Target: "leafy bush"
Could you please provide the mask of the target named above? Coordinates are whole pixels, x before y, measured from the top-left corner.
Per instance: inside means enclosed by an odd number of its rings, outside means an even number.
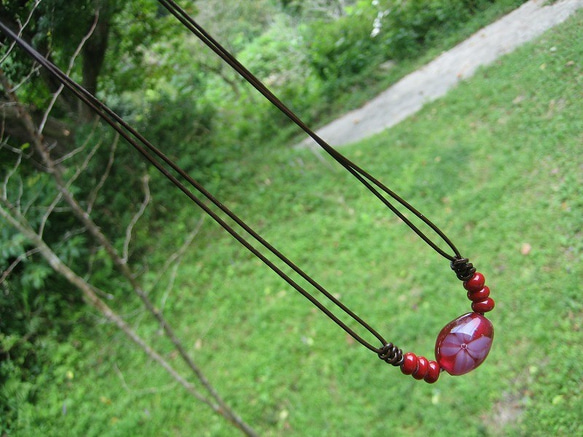
[[[310,65],[317,77],[324,81],[333,81],[340,78],[353,76],[359,74],[368,66],[380,60],[378,42],[371,35],[371,27],[374,16],[370,13],[373,11],[367,8],[339,18],[335,21],[325,21],[319,20],[309,24],[304,31],[304,37]]]
[[[386,58],[401,60],[416,56],[430,44],[434,43],[444,36],[461,27],[476,13],[485,9],[497,0],[452,0],[418,1],[386,0],[378,2],[378,14],[375,22],[377,35],[382,41]],[[519,4],[523,1],[516,1],[515,4]]]

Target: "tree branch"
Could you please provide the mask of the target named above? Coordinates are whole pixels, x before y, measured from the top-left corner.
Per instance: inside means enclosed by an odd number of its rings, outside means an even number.
[[[32,76],[40,71],[41,67],[40,65],[33,65],[31,68],[29,73],[17,84],[13,86],[13,91],[17,91],[18,89],[19,88],[27,82],[29,81]]]
[[[47,172],[51,175],[64,200],[71,208],[72,212],[94,238],[104,249],[114,264],[131,286],[134,292],[140,299],[145,307],[156,319],[180,356],[218,406],[213,409],[248,436],[256,436],[255,431],[238,416],[224,401],[202,371],[194,362],[163,315],[152,303],[138,282],[130,267],[118,253],[110,241],[82,207],[68,188],[61,167],[56,164],[44,142],[40,133],[36,130],[30,114],[20,105],[20,113],[24,124],[33,140],[33,144],[47,168]],[[51,256],[48,247],[40,251],[53,268],[61,273],[72,283],[80,288],[85,286],[86,282],[81,278],[76,279],[74,273],[64,267],[56,255]],[[87,295],[90,302],[104,313],[107,317],[113,317],[112,312],[97,296],[91,289],[91,294]],[[129,336],[125,323],[116,315],[117,319],[111,319]],[[10,100],[15,103],[19,103],[18,99],[9,86],[5,86]],[[138,338],[131,337],[133,341],[139,344],[145,350],[151,350],[148,345]],[[4,85],[10,84],[0,68],[0,82]],[[194,395],[192,387],[185,380],[183,386]],[[32,241],[44,243],[41,237],[32,232],[36,238]],[[168,365],[164,362],[158,361],[163,367]],[[178,374],[175,378],[182,378]]]
[[[149,187],[149,175],[145,174],[142,179],[142,185],[144,193],[144,199],[138,210],[134,215],[131,220],[126,229],[124,242],[122,254],[122,262],[127,263],[128,259],[129,245],[131,240],[133,228],[143,214],[150,201],[151,197]]]
[[[88,166],[92,158],[103,143],[99,142],[91,149],[81,166],[77,168],[74,174],[67,182],[65,186],[68,191],[74,182]],[[47,209],[41,220],[41,223],[39,227],[39,236],[42,236],[48,219],[62,199],[62,192],[59,191]],[[66,158],[78,153],[84,149],[85,149],[91,135],[86,142],[81,146],[58,160],[54,161],[57,166],[66,159]]]
[[[3,183],[1,196],[3,200],[7,200],[8,190],[7,191],[7,186],[9,181],[15,173],[20,165],[22,160],[22,152],[18,151],[17,155],[18,155],[16,162],[12,169],[9,170],[6,175]],[[1,148],[3,146],[1,145],[0,145]]]
[[[154,350],[116,313],[103,302],[94,291],[96,287],[92,286],[79,276],[65,264],[59,258],[45,242],[30,226],[25,217],[3,199],[0,203],[0,216],[4,217],[11,225],[21,233],[35,246],[34,250],[40,253],[54,270],[61,275],[82,292],[86,302],[98,310],[109,320],[125,333],[127,337],[141,348],[149,357],[160,365],[193,396],[210,407],[217,412],[221,412],[221,407],[217,404],[210,401],[199,392],[187,381],[160,355]]]
[[[25,105],[16,105],[12,102],[0,101],[0,105],[3,122],[6,123],[5,131],[21,143],[32,143],[32,138],[29,136],[27,128],[23,125],[23,121],[21,117],[21,112],[25,111],[32,115],[35,124],[42,119],[43,114],[31,106]],[[48,141],[57,141],[61,144],[71,144],[74,136],[70,125],[62,121],[51,117],[47,119],[44,129],[44,138]],[[10,91],[15,91],[17,87],[12,87]]]
[[[115,154],[119,140],[119,134],[117,132],[111,147],[107,165],[99,181],[90,193],[87,200],[87,206],[86,210],[88,214],[91,214],[93,207],[95,201],[98,193],[105,183],[109,175],[111,169],[113,165]]]
[[[94,21],[87,34],[83,37],[69,61],[68,70],[67,68],[66,74],[69,75],[74,66],[75,61],[81,52],[86,43],[89,39],[95,30],[97,26],[99,19],[99,10],[96,10],[95,15]],[[61,83],[57,90],[54,92],[50,102],[38,127],[38,133],[42,135],[43,130],[46,123],[49,115],[53,108],[58,98],[64,89],[64,85]]]
[[[20,255],[3,271],[1,276],[0,277],[0,284],[2,284],[14,269],[19,264],[27,258],[32,255],[39,252],[38,248],[34,248]]]
[[[200,230],[204,221],[205,217],[203,214],[199,220],[193,230],[189,234],[183,243],[181,247],[168,258],[160,270],[157,278],[151,288],[151,290],[155,289],[161,278],[168,269],[170,265],[173,265],[173,270],[165,292],[160,302],[161,311],[163,311],[166,300],[172,289],[178,267],[180,264],[180,260]]]
[[[30,11],[24,23],[21,24],[19,23],[18,37],[21,37],[24,30],[29,23],[36,9],[40,5],[41,0],[36,0]],[[10,45],[5,54],[0,60],[0,66],[6,60],[14,48],[16,44],[14,40]]]

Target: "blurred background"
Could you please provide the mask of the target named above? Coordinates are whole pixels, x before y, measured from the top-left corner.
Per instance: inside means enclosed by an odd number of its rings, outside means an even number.
[[[236,435],[242,430],[249,435],[577,435],[583,432],[581,327],[583,134],[583,15],[579,14],[500,60],[395,127],[341,151],[432,219],[485,276],[497,305],[490,317],[496,330],[492,352],[482,367],[460,378],[443,374],[434,386],[406,377],[361,346],[233,239],[140,157],[130,146],[4,36],[0,40],[0,117],[0,435]],[[470,303],[448,264],[336,164],[318,152],[292,147],[305,137],[289,121],[185,29],[155,1],[2,1],[0,20],[114,110],[269,241],[402,350],[432,358],[436,336],[445,324],[470,310]],[[250,2],[199,0],[179,3],[310,126],[317,127],[362,104],[408,74],[523,3],[516,0],[362,1],[340,0],[261,0]]]

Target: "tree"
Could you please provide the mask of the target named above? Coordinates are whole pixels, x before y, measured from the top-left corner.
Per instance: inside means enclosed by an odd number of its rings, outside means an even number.
[[[193,360],[166,318],[154,305],[138,280],[130,255],[130,248],[133,229],[150,202],[149,177],[147,173],[142,176],[143,198],[137,210],[126,223],[126,227],[120,251],[118,241],[110,238],[96,221],[94,207],[96,199],[110,175],[111,165],[105,167],[96,184],[87,186],[79,181],[92,165],[92,160],[101,146],[100,141],[90,146],[91,141],[86,141],[79,147],[64,154],[62,148],[55,157],[55,148],[43,135],[45,123],[61,94],[62,88],[57,86],[38,124],[30,113],[28,105],[22,104],[7,75],[0,69],[3,101],[14,108],[14,112],[30,142],[23,144],[3,134],[0,138],[0,153],[12,159],[3,159],[0,168],[3,182],[0,194],[0,214],[3,232],[10,227],[5,238],[13,243],[12,248],[2,254],[7,263],[0,277],[8,291],[25,285],[18,277],[14,278],[19,266],[29,258],[38,254],[45,262],[38,262],[32,269],[37,279],[36,289],[40,289],[50,276],[61,278],[70,284],[69,290],[77,289],[85,301],[118,327],[125,335],[159,365],[192,396],[209,407],[247,435],[255,435],[254,431],[228,406]],[[112,296],[112,291],[102,289],[86,279],[87,274],[79,273],[79,248],[83,246],[79,240],[70,245],[78,236],[89,237],[95,242],[84,249],[102,249],[111,263],[117,270],[127,289],[137,295],[147,311],[153,316],[190,372],[190,378],[198,382],[199,388],[176,370],[159,352],[137,333],[104,301],[104,297]],[[83,48],[98,26],[96,21],[73,53],[69,71],[73,71],[75,58],[81,53],[91,53]],[[11,347],[15,345],[2,336],[0,346],[3,360],[10,360]],[[117,137],[110,146],[109,161],[113,162],[117,146]],[[19,341],[26,342],[30,333],[21,331]],[[53,220],[57,213],[68,211],[64,218]],[[78,253],[67,253],[62,247],[73,247]],[[4,56],[4,60],[11,59],[12,47]],[[192,241],[197,229],[184,242]],[[174,255],[179,258],[186,245]],[[100,51],[103,41],[95,50]],[[87,76],[93,81],[94,74]]]

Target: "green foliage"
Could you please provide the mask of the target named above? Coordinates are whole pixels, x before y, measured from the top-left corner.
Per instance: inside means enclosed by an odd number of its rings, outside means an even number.
[[[358,9],[353,13],[339,18],[334,21],[316,21],[309,24],[304,35],[310,65],[317,77],[323,81],[336,81],[341,78],[354,77],[371,65],[377,64],[381,61],[378,43],[371,35],[371,25],[373,18],[371,7],[363,10]]]
[[[153,46],[161,40],[167,39],[173,41],[180,29],[172,25],[172,17],[155,2],[141,0],[129,2],[116,0],[111,7],[112,20],[105,62],[101,76],[102,92],[108,95],[114,96],[130,91],[142,92],[154,83],[160,76],[162,68],[152,57]]]
[[[430,45],[443,38],[444,34],[448,34],[460,27],[474,15],[490,6],[496,0],[456,0],[420,1],[389,1],[379,1],[379,10],[376,23],[376,32],[384,47],[387,57],[394,59],[404,59],[416,56]]]
[[[8,432],[18,427],[19,415],[22,410],[37,403],[37,397],[44,384],[54,379],[54,365],[60,361],[55,349],[58,343],[67,339],[74,323],[78,322],[80,308],[82,303],[77,291],[71,289],[65,281],[57,277],[49,266],[36,256],[29,256],[20,264],[2,284],[0,288],[0,410],[2,418],[0,422],[0,432]],[[0,265],[10,265],[16,258],[24,253],[26,245],[19,234],[14,234],[11,239],[2,234],[2,256],[0,256]],[[10,228],[1,223],[3,233]]]
[[[283,16],[277,16],[263,34],[250,42],[237,55],[250,70],[261,78],[283,102],[293,109],[308,123],[316,124],[327,118],[333,113],[356,107],[424,61],[415,61],[433,49],[435,54],[451,46],[508,10],[520,4],[521,0],[481,1],[444,0],[437,2],[360,1],[356,2],[341,2],[285,4]],[[243,140],[254,143],[267,141],[275,136],[285,141],[297,132],[285,128],[287,121],[256,98],[250,97],[245,92],[226,109],[218,110],[221,118],[228,112],[226,133],[233,135],[217,138],[231,143]],[[225,93],[215,93],[215,98],[208,95],[210,103],[220,108],[224,103]],[[390,59],[399,61],[394,69],[388,72],[379,68],[380,63]],[[234,111],[238,118],[231,116]],[[219,83],[217,87],[226,88]]]
[[[30,243],[7,222],[0,218],[0,263],[2,275],[8,269],[0,285],[0,388],[0,432],[8,432],[22,425],[21,413],[36,405],[38,393],[43,390],[43,385],[62,378],[58,370],[63,358],[57,351],[67,347],[73,327],[80,329],[88,326],[83,313],[84,304],[79,291],[73,287],[63,278],[57,275]],[[1,147],[0,176],[3,194],[14,209],[25,215],[30,225],[37,229],[44,223],[43,237],[60,259],[75,271],[81,272],[96,285],[111,291],[110,297],[118,296],[128,287],[118,283],[112,273],[112,265],[85,235],[83,230],[61,201],[55,202],[59,193],[51,176],[38,170],[33,151],[18,161],[20,151],[12,152],[8,147]],[[134,164],[135,156],[119,153],[119,164],[126,166],[131,158],[133,170],[112,174],[92,205],[97,209],[93,215],[117,244],[123,241],[125,228],[134,211],[127,206],[142,200],[133,193],[135,184],[140,193],[138,168]],[[85,206],[102,175],[111,149],[103,147],[94,150],[93,160],[69,188]],[[67,181],[73,177],[86,158],[83,154],[76,154],[61,163]],[[95,132],[88,129],[86,138],[81,138],[82,128],[77,139],[86,146],[95,140]],[[105,142],[113,136],[104,132],[100,141]],[[140,251],[140,244],[135,244],[133,250]],[[136,184],[127,180],[130,173]],[[18,148],[28,152],[29,147]],[[49,208],[54,208],[49,215]]]
[[[444,374],[435,386],[420,383],[385,365],[350,339],[208,220],[179,269],[172,292],[167,292],[170,274],[150,294],[170,319],[178,323],[180,337],[190,339],[194,356],[229,403],[263,435],[383,435],[389,425],[403,435],[578,435],[582,430],[580,415],[583,399],[578,385],[583,375],[580,285],[583,261],[580,160],[582,108],[577,99],[581,80],[583,47],[578,35],[583,17],[579,16],[487,69],[392,130],[343,151],[413,203],[446,231],[487,277],[498,307],[490,314],[497,330],[493,349],[483,367],[458,379]],[[329,170],[311,152],[275,148],[270,152],[261,149],[242,158],[248,170],[225,201],[261,231],[264,236],[402,348],[430,356],[436,333],[446,322],[469,310],[466,296],[444,262],[382,208],[344,172]],[[70,347],[56,348],[54,370],[55,380],[19,388],[22,395],[37,389],[36,404],[23,403],[16,433],[56,435],[64,429],[83,435],[169,434],[232,435],[232,429],[206,409],[194,405],[187,395],[108,326],[73,332]],[[153,271],[179,244],[190,224],[191,206],[187,206],[165,231],[150,237],[149,244],[160,248],[151,261]],[[135,315],[132,302],[119,305],[139,330],[157,342],[156,326]],[[9,347],[15,340],[7,338],[2,341]],[[410,269],[413,255],[417,269]]]
[[[460,379],[443,376],[435,387],[418,383],[385,366],[352,341],[207,219],[183,263],[157,281],[156,273],[194,225],[192,206],[152,172],[153,204],[136,228],[130,257],[144,264],[137,277],[152,288],[150,296],[188,342],[196,359],[229,403],[264,435],[383,435],[388,423],[404,435],[576,435],[581,433],[581,319],[583,309],[578,298],[583,259],[581,182],[579,157],[583,115],[577,100],[581,83],[580,17],[497,64],[389,132],[345,151],[442,226],[486,274],[498,305],[492,316],[497,330],[494,351],[481,369]],[[446,266],[343,173],[329,168],[309,152],[283,149],[279,140],[290,134],[283,119],[239,83],[234,88],[202,68],[193,74],[187,68],[192,48],[171,39],[139,49],[142,61],[152,60],[144,89],[134,89],[140,78],[130,73],[115,83],[129,85],[126,93],[108,96],[108,101],[271,241],[402,348],[430,356],[435,335],[444,323],[469,309],[455,280],[443,273]],[[0,288],[0,433],[58,435],[65,429],[73,435],[185,435],[231,435],[233,430],[218,417],[193,401],[112,327],[83,312],[78,293],[50,273],[38,255],[29,254]],[[336,104],[339,93],[358,94],[355,80],[376,84],[372,68],[389,53],[387,26],[373,39],[368,2],[357,2],[338,20],[305,21],[296,34],[292,19],[279,19],[260,36],[253,26],[252,42],[237,42],[240,57],[290,104],[317,121],[326,111],[321,102]],[[52,214],[44,234],[61,257],[110,294],[111,303],[134,327],[173,361],[169,348],[115,275],[111,260],[87,238],[68,232],[79,229],[66,210]],[[398,56],[418,56],[431,42],[439,52],[463,33],[446,36],[456,18],[472,21],[462,30],[467,33],[484,17],[494,18],[502,9],[480,11],[490,2],[439,2],[415,15],[416,2],[401,2],[393,17],[415,25],[402,31]],[[128,146],[120,144],[110,177],[94,203],[94,218],[120,248],[127,224],[142,199],[140,179],[146,168]],[[56,192],[49,177],[23,164],[7,192],[20,198],[33,225],[37,226]],[[85,200],[106,167],[114,137],[104,129],[78,128],[76,144],[103,142],[87,169],[72,187],[77,197]],[[0,265],[5,266],[30,249],[25,240],[0,221]],[[330,58],[328,82],[312,71],[303,45],[314,42],[314,55]],[[347,44],[355,59],[333,49],[343,37],[359,42],[362,53]],[[0,180],[4,181],[14,156],[0,148]],[[69,178],[85,157],[83,153],[64,162]],[[420,60],[398,64],[400,75]],[[113,70],[106,70],[105,85],[116,81]],[[135,72],[140,62],[118,65]],[[122,41],[123,53],[136,41]],[[411,271],[412,253],[419,268]],[[105,94],[118,88],[106,85]]]

